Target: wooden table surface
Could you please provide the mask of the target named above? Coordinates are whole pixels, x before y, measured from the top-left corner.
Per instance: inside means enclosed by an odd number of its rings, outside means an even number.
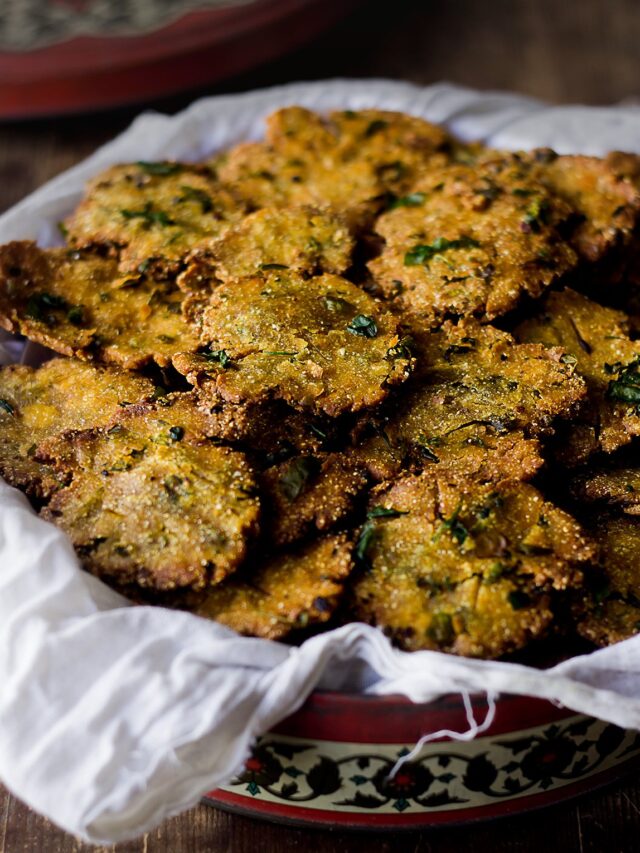
[[[333,30],[293,55],[220,85],[154,106],[170,111],[184,107],[195,95],[247,89],[296,80],[342,76],[393,77],[427,84],[445,79],[480,88],[509,88],[558,102],[609,103],[640,98],[640,10],[634,0],[490,0],[450,0],[438,3],[421,0],[374,0]],[[541,813],[463,829],[391,835],[297,830],[232,816],[204,805],[169,821],[138,840],[108,848],[89,847],[54,827],[0,788],[0,853],[76,853],[102,848],[125,853],[183,853],[187,851],[230,851],[234,853],[279,853],[313,849],[319,853],[386,851],[449,853],[519,851],[623,853],[640,848],[640,781],[631,778],[615,786]],[[51,177],[79,160],[127,125],[135,112],[130,110],[105,115],[0,126],[0,211]]]

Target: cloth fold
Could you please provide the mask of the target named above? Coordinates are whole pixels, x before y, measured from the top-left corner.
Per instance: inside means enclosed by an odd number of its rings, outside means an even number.
[[[466,660],[435,652],[405,653],[392,648],[380,631],[355,623],[309,639],[300,647],[242,637],[223,627],[190,614],[149,607],[135,607],[80,568],[66,535],[37,517],[23,496],[0,480],[0,779],[12,792],[65,829],[92,842],[115,842],[140,835],[167,817],[194,805],[203,793],[228,780],[242,764],[254,739],[298,708],[313,689],[363,691],[377,695],[402,694],[419,703],[450,692],[540,696],[628,728],[640,728],[640,637],[567,661],[547,671],[503,662]],[[278,106],[298,103],[317,109],[376,107],[410,112],[448,125],[458,135],[505,147],[548,145],[562,151],[602,154],[612,148],[640,151],[640,110],[636,108],[549,107],[537,101],[504,93],[479,93],[445,84],[424,88],[388,81],[345,81],[335,80],[201,100],[175,117],[145,113],[126,132],[82,163],[50,182],[0,217],[0,241],[33,238],[48,246],[59,242],[56,223],[78,203],[84,181],[105,166],[122,161],[169,158],[197,159],[242,139],[260,137],[263,117]],[[3,333],[0,337],[0,364],[19,359],[23,344]],[[467,738],[480,731],[482,723],[471,720]]]

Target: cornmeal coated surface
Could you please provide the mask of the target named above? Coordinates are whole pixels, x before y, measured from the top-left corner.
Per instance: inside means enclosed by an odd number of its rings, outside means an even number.
[[[451,433],[440,438],[432,437],[428,442],[422,430],[432,422],[434,414],[430,409],[434,402],[429,395],[416,393],[403,400],[400,412],[388,421],[378,420],[372,422],[373,430],[357,440],[348,454],[353,461],[363,466],[373,479],[379,482],[395,478],[404,470],[420,471],[427,468],[450,482],[496,483],[505,480],[530,480],[544,464],[539,440],[527,438],[521,430],[513,430],[500,434],[490,426],[475,424],[453,429]]]
[[[216,620],[241,634],[274,640],[283,639],[294,630],[325,622],[330,619],[343,595],[344,585],[353,568],[351,553],[352,545],[344,534],[322,538],[293,550],[279,553],[266,560],[257,567],[227,581],[213,589],[195,612],[199,615]]]
[[[441,162],[450,140],[445,130],[421,119],[397,113],[374,110],[334,112],[326,119],[302,107],[288,107],[268,116],[265,142],[246,143],[235,147],[218,165],[219,175],[247,204],[256,208],[277,206],[308,205],[332,208],[343,214],[354,231],[367,227],[390,193],[402,193],[410,187],[419,171],[435,158]]]
[[[638,168],[636,155],[613,154],[603,158],[579,155],[559,155],[550,149],[540,149],[529,152],[502,152],[485,149],[480,151],[476,162],[510,164],[524,175],[543,184],[552,194],[564,200],[577,214],[568,233],[571,244],[581,259],[589,263],[599,262],[616,250],[627,248],[636,242],[638,225],[640,220],[640,204],[639,181],[632,175]]]
[[[398,464],[408,460],[414,466],[432,469],[435,474],[455,482],[495,482],[504,479],[530,479],[543,463],[537,437],[548,431],[555,418],[570,416],[586,392],[584,381],[576,376],[573,361],[559,348],[548,349],[538,344],[517,344],[509,333],[468,320],[455,325],[448,323],[440,330],[416,334],[409,346],[416,357],[416,368],[407,393],[389,407],[390,413],[378,422],[373,436],[355,451],[356,457],[366,459],[372,476],[383,479],[398,472]]]
[[[589,262],[599,262],[613,249],[629,246],[637,240],[637,228],[640,221],[640,192],[630,179],[620,174],[608,158],[603,159],[585,156],[544,156],[546,152],[540,152],[540,156],[533,155],[540,165],[533,172],[551,191],[567,201],[580,215],[580,220],[572,231],[571,242],[580,257]]]
[[[257,531],[259,508],[255,478],[243,454],[204,441],[199,432],[200,419],[181,394],[161,406],[151,404],[131,407],[108,427],[71,433],[42,443],[37,456],[70,477],[70,484],[56,493],[41,514],[68,533],[86,569],[120,587],[132,584],[155,590],[203,589],[221,581],[235,570],[246,554],[247,544]]]
[[[277,545],[282,546],[297,541],[309,533],[328,530],[354,510],[356,500],[366,487],[368,480],[363,466],[341,454],[335,453],[318,456],[299,455],[269,468],[262,474],[261,482],[268,538]]]
[[[164,276],[178,269],[183,255],[203,240],[222,234],[231,223],[240,219],[247,209],[232,193],[218,182],[207,166],[169,162],[141,163],[114,166],[99,174],[87,184],[85,196],[73,215],[65,221],[65,231],[70,246],[77,248],[105,247],[119,256],[121,271],[125,273],[144,271]]]
[[[0,368],[0,473],[10,484],[18,487],[37,497],[42,497],[61,485],[52,467],[39,464],[33,457],[39,443],[50,436],[72,429],[83,429],[101,426],[107,423],[124,407],[141,401],[152,396],[154,389],[153,383],[142,376],[109,367],[96,367],[71,359],[56,358],[35,369],[27,366],[13,365]]]
[[[543,634],[552,622],[552,592],[580,585],[583,576],[579,565],[592,557],[595,550],[575,520],[545,500],[535,488],[524,483],[503,483],[498,486],[455,488],[426,472],[378,488],[371,499],[368,520],[362,530],[357,551],[366,566],[354,585],[354,607],[358,617],[381,628],[406,650],[436,649],[468,656],[494,658],[524,647],[530,640]]]
[[[637,411],[640,400],[640,342],[629,339],[629,326],[624,313],[598,304],[569,288],[561,292],[550,293],[537,316],[526,320],[517,327],[515,334],[518,339],[528,342],[539,342],[549,346],[560,346],[575,359],[575,369],[587,384],[588,404],[579,419],[579,429],[572,424],[564,440],[560,454],[565,464],[574,465],[583,462],[593,453],[600,450],[609,453],[630,442],[633,436],[640,435],[640,416]]]
[[[574,613],[577,620],[577,629],[581,636],[599,646],[605,646],[628,638],[640,632],[640,519],[627,516],[619,517],[605,517],[597,523],[593,532],[594,538],[601,544],[600,573],[592,581],[591,596],[576,598]]]
[[[589,503],[595,503],[602,506],[607,505],[618,508],[630,515],[640,515],[640,467],[620,467],[618,468],[606,468],[592,469],[585,473],[576,477],[571,483],[571,492],[576,499]]]
[[[456,165],[426,173],[415,185],[405,200],[378,218],[374,229],[386,241],[382,254],[368,264],[369,270],[385,295],[394,299],[400,309],[436,324],[449,315],[474,316],[487,322],[512,310],[524,295],[539,297],[547,287],[575,266],[576,255],[559,231],[573,213],[565,202],[551,195],[542,184],[526,177],[512,164],[499,162],[476,166]]]
[[[212,361],[208,371],[215,380],[215,395],[234,403],[281,398],[295,408],[333,416],[375,405],[384,400],[390,386],[403,382],[409,374],[412,360],[403,353],[397,355],[392,349],[398,342],[398,321],[382,304],[345,279],[327,275],[307,280],[293,274],[284,272],[220,285],[215,289],[201,317],[194,318],[201,323],[201,340],[215,353],[226,353],[216,362]],[[183,360],[175,358],[173,363],[179,371],[184,370]]]
[[[194,351],[198,345],[197,332],[182,318],[181,309],[184,294],[171,282],[154,280],[142,274],[132,278],[120,275],[115,260],[59,249],[42,250],[29,241],[0,245],[0,326],[8,331],[19,333],[64,355],[107,362],[133,370],[152,362],[165,367],[177,351]]]
[[[206,416],[207,436],[238,445],[240,449],[250,451],[268,467],[297,453],[315,454],[336,442],[340,429],[340,420],[311,416],[293,409],[281,400],[253,403],[231,404],[212,397],[212,392],[207,390],[212,378],[204,370],[211,365],[203,356],[187,356],[177,360],[190,382],[205,389],[197,392],[197,406]]]
[[[344,219],[336,214],[321,212],[308,208],[267,208],[251,214],[228,230],[224,236],[208,242],[204,248],[195,251],[188,261],[187,269],[178,278],[179,287],[187,291],[207,290],[217,280],[230,281],[280,269],[302,274],[343,273],[350,267],[354,243]]]

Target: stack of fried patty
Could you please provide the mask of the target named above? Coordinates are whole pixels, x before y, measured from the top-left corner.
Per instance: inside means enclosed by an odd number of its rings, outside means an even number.
[[[412,116],[372,110],[336,112],[326,117],[292,106],[269,117],[265,141],[241,144],[205,163],[145,162],[115,166],[92,179],[77,210],[60,226],[66,246],[47,250],[25,241],[0,246],[0,325],[58,353],[40,367],[12,366],[0,370],[0,475],[28,494],[40,514],[69,534],[83,567],[137,601],[190,609],[247,635],[296,641],[314,631],[357,619],[379,627],[403,649],[434,649],[487,659],[511,655],[550,637],[559,646],[573,636],[601,646],[629,637],[640,629],[640,164],[635,155],[559,156],[549,150],[511,153],[460,142],[440,128]]]

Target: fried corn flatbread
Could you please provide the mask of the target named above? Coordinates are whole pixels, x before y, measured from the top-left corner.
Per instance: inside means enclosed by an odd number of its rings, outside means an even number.
[[[277,545],[283,546],[301,539],[309,532],[328,530],[352,511],[357,497],[366,488],[368,480],[362,465],[342,454],[335,453],[321,456],[298,455],[266,470],[261,479],[269,539]]]
[[[188,292],[209,288],[215,280],[229,281],[276,270],[289,270],[300,274],[342,273],[350,267],[354,242],[343,219],[336,214],[324,213],[307,208],[267,208],[251,214],[228,230],[224,236],[209,242],[190,257],[187,268],[178,279],[178,285]]]
[[[603,468],[605,467],[591,470],[574,478],[571,483],[571,491],[575,498],[582,501],[619,508],[629,515],[640,515],[640,469],[636,467],[627,467]]]
[[[604,517],[598,522],[594,530],[594,536],[601,545],[601,571],[591,579],[591,594],[576,597],[574,610],[580,635],[599,646],[605,646],[628,638],[640,632],[640,519],[625,516],[620,518]]]
[[[219,236],[230,224],[243,216],[244,208],[228,189],[222,186],[206,166],[171,162],[138,162],[140,163],[113,166],[88,182],[84,199],[75,212],[64,224],[69,245],[78,248],[104,247],[119,254],[121,271],[125,273],[156,272],[162,277],[179,268],[183,255],[204,239]]]
[[[635,240],[640,214],[640,196],[636,174],[638,168],[636,156],[620,154],[601,158],[578,155],[559,155],[550,149],[540,149],[529,152],[503,152],[480,149],[474,159],[475,164],[493,164],[500,169],[509,166],[532,179],[540,182],[555,196],[564,200],[576,213],[567,236],[580,258],[589,263],[600,262],[614,251],[628,248]]]
[[[393,298],[401,309],[435,324],[448,315],[475,316],[485,321],[494,319],[512,310],[524,294],[536,298],[576,264],[575,253],[561,235],[560,230],[572,214],[566,203],[550,194],[542,184],[522,176],[513,166],[492,165],[475,167],[459,165],[429,172],[416,184],[410,194],[377,220],[375,230],[386,241],[382,254],[367,265],[386,297]]]
[[[373,476],[385,478],[397,472],[403,461],[411,460],[413,466],[431,468],[440,476],[455,482],[494,482],[503,479],[530,479],[543,463],[536,437],[548,430],[555,417],[568,417],[585,394],[585,383],[574,374],[574,365],[560,348],[548,349],[538,344],[517,344],[509,334],[473,321],[467,321],[418,335],[411,344],[417,363],[410,391],[390,407],[390,414],[378,421],[374,434],[355,451],[355,456],[366,461]]]
[[[457,429],[439,443],[437,453],[428,446],[420,443],[423,433],[404,435],[410,425],[421,425],[420,417],[427,418],[422,400],[415,400],[417,406],[409,412],[407,420],[402,423],[393,417],[389,423],[373,421],[364,436],[356,439],[355,446],[348,451],[350,457],[363,466],[374,480],[379,482],[395,478],[404,470],[437,470],[438,475],[452,482],[495,483],[505,479],[530,480],[544,464],[539,440],[527,438],[521,430],[512,430],[500,435],[490,426],[472,425]]]
[[[594,549],[575,520],[548,502],[530,484],[504,483],[494,487],[453,488],[425,472],[379,488],[371,500],[367,522],[362,530],[356,552],[365,566],[353,589],[355,611],[360,618],[381,628],[406,650],[437,649],[463,655],[494,658],[523,647],[533,638],[543,634],[552,621],[552,593],[581,583],[580,564],[592,557]]]
[[[0,369],[0,473],[9,483],[22,489],[35,496],[42,497],[58,486],[59,481],[51,467],[40,464],[33,457],[39,443],[50,436],[72,429],[83,429],[105,425],[124,407],[151,397],[154,391],[153,383],[144,377],[115,368],[97,367],[71,359],[56,358],[35,369],[27,366],[11,365]]]
[[[512,153],[454,139],[443,129],[410,115],[374,110],[340,110],[324,116],[292,105],[269,116],[265,141],[243,143],[203,164],[141,162],[111,167],[91,181],[77,210],[60,226],[68,246],[44,251],[31,241],[0,246],[0,326],[66,355],[39,368],[0,368],[0,474],[29,493],[41,514],[68,533],[84,566],[135,601],[193,610],[247,635],[299,642],[301,630],[358,618],[378,627],[405,650],[432,649],[476,657],[498,658],[569,627],[599,646],[640,632],[640,598],[635,578],[640,535],[640,481],[634,438],[640,435],[640,156],[614,153],[605,158],[558,155],[547,149]],[[587,525],[587,530],[549,499],[553,489]]]
[[[257,403],[234,404],[218,400],[212,400],[211,395],[206,393],[207,381],[211,381],[210,376],[200,366],[210,364],[201,355],[183,358],[183,365],[190,381],[195,385],[203,384],[206,390],[203,394],[198,393],[198,406],[207,416],[207,435],[231,443],[250,452],[261,461],[261,467],[269,467],[296,454],[313,455],[336,443],[340,430],[340,420],[313,416],[295,410],[280,400]],[[189,372],[188,360],[193,362],[192,366],[193,372]]]
[[[541,152],[533,157],[539,166],[533,172],[553,193],[566,200],[581,216],[571,234],[571,242],[581,258],[592,263],[602,260],[611,250],[627,246],[635,239],[637,226],[640,221],[640,193],[629,178],[619,173],[611,161],[594,157],[580,156],[554,156],[552,152]]]
[[[70,479],[69,485],[57,492],[41,513],[45,519],[53,521],[70,536],[86,569],[122,587],[129,584],[160,591],[203,588],[221,581],[235,570],[245,555],[248,540],[256,533],[259,511],[255,478],[243,454],[204,441],[199,414],[181,394],[162,405],[150,404],[131,407],[108,427],[71,433],[42,443],[36,457],[55,466]]]
[[[336,536],[325,537],[291,551],[279,553],[263,562],[256,568],[221,584],[211,591],[196,611],[198,615],[213,619],[235,630],[241,634],[275,640],[284,638],[293,631],[324,623],[331,617],[343,594],[345,582],[352,570],[351,544],[343,533]]]
[[[390,192],[401,193],[410,186],[417,173],[448,145],[448,135],[440,128],[420,119],[397,113],[372,110],[334,112],[327,120],[299,106],[278,110],[267,119],[266,142],[242,144],[234,148],[219,166],[220,177],[251,206],[259,208],[276,206],[311,205],[334,208],[345,216],[354,231],[368,225]]]
[[[201,323],[201,338],[218,360],[210,360],[207,370],[214,380],[200,385],[223,399],[236,403],[266,399],[282,399],[295,408],[334,416],[344,412],[355,412],[384,400],[390,386],[403,382],[409,374],[412,359],[392,349],[398,344],[398,321],[382,304],[345,279],[327,275],[305,280],[293,274],[283,272],[221,285],[215,289],[201,317],[193,318]],[[174,365],[181,372],[193,375],[193,359],[174,358]]]
[[[153,362],[165,367],[177,351],[195,350],[198,345],[197,333],[181,316],[182,293],[171,281],[158,281],[141,274],[132,278],[119,275],[116,260],[59,249],[42,250],[31,242],[14,242],[0,247],[0,326],[12,332],[20,333],[64,355],[115,363],[130,370]]]
[[[633,436],[640,435],[640,416],[637,411],[640,400],[640,342],[630,340],[627,319],[623,312],[604,307],[570,289],[549,294],[540,313],[519,325],[515,333],[518,339],[528,342],[539,342],[549,346],[561,346],[575,361],[576,372],[585,379],[589,401],[579,419],[579,429],[572,425],[562,444],[561,457],[568,464],[578,464],[599,450],[609,453],[630,442]]]

